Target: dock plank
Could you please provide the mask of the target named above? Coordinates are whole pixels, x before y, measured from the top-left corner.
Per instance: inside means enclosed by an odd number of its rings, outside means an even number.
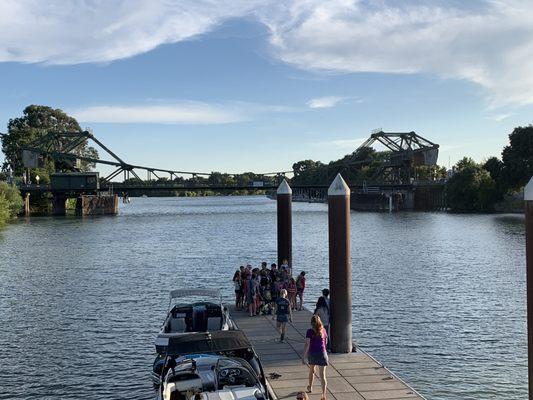
[[[271,316],[261,316],[249,317],[247,313],[233,309],[231,313],[239,328],[243,330],[253,345],[262,362],[266,377],[271,391],[277,399],[295,399],[297,392],[305,390],[309,369],[307,365],[302,364],[302,357],[306,331],[309,327],[311,313],[307,310],[293,313],[293,323],[289,323],[285,342],[280,344],[275,322]],[[366,353],[358,349],[357,352],[346,354],[329,354],[330,364],[327,369],[328,387],[328,400],[381,400],[404,399],[425,399]],[[317,375],[314,382],[313,391],[309,396],[311,400],[320,399],[320,381]]]

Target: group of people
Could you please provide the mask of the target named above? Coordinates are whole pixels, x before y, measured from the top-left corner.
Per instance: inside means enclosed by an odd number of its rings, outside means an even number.
[[[262,262],[260,267],[254,269],[249,265],[240,267],[235,273],[233,279],[235,291],[235,302],[237,310],[247,310],[250,316],[262,314],[271,315],[276,321],[281,343],[285,341],[287,323],[292,321],[292,311],[303,309],[303,296],[306,284],[304,270],[295,279],[288,264],[285,259],[280,268],[274,262],[268,269],[267,262]],[[297,393],[297,400],[308,400],[307,392],[311,394],[316,368],[321,382],[321,399],[326,399],[327,387],[326,368],[329,363],[327,351],[328,343],[330,311],[329,290],[324,288],[317,302],[311,321],[311,328],[307,330],[302,363],[309,365],[308,385],[305,391]]]
[[[301,310],[303,306],[303,299],[306,282],[305,271],[303,271],[295,278],[292,274],[292,267],[291,269],[285,259],[279,269],[276,263],[272,263],[269,268],[266,262],[262,262],[260,267],[252,268],[252,265],[242,266],[234,273],[233,281],[235,293],[235,305],[238,310],[247,310],[250,316],[261,315],[271,315],[277,306],[277,301],[281,296],[282,290],[286,291],[285,298],[289,301],[289,310]]]

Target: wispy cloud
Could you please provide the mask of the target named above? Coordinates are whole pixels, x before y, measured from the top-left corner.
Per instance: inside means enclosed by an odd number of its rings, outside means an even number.
[[[431,73],[446,78],[463,79],[477,84],[484,88],[489,103],[494,107],[507,104],[520,105],[533,103],[533,26],[531,19],[533,12],[533,2],[520,0],[483,0],[476,2],[445,2],[438,0],[423,1],[409,0],[399,2],[334,1],[310,0],[306,1],[279,2],[275,12],[271,11],[258,17],[270,28],[271,34],[270,42],[279,58],[302,69],[338,73],[369,72],[392,73]]]
[[[488,117],[488,119],[498,122],[500,122],[514,115],[514,113],[501,113],[503,114],[498,114]]]
[[[314,98],[308,101],[307,104],[310,108],[330,108],[335,106],[343,100],[344,98],[340,96],[323,96],[325,97],[320,97]]]
[[[256,116],[263,114],[297,112],[301,109],[287,106],[242,102],[232,102],[217,104],[194,101],[171,101],[163,99],[151,99],[144,104],[124,105],[95,105],[68,110],[67,112],[81,122],[92,123],[125,123],[136,124],[140,123],[161,124],[178,124],[201,125],[236,123],[252,119]]]
[[[3,0],[0,16],[0,61],[35,62],[50,64],[72,64],[90,62],[110,62],[144,53],[164,44],[188,40],[210,31],[229,19],[244,17],[256,19],[268,27],[274,56],[303,70],[343,73],[366,72],[397,73],[431,73],[446,78],[464,79],[484,87],[491,106],[533,104],[533,25],[531,21],[533,2],[525,0],[480,0],[476,2],[444,2],[440,0],[391,2],[370,2],[359,0],[290,0],[283,2],[272,0],[219,0],[187,0],[172,2],[162,0],[73,1]]]
[[[354,139],[338,139],[327,141],[323,141],[313,142],[309,145],[316,147],[322,147],[320,148],[326,147],[345,150],[353,151],[361,145],[367,138],[356,138]]]
[[[137,105],[107,105],[91,106],[68,111],[81,122],[102,123],[148,123],[171,124],[220,124],[233,123],[245,120],[247,118],[244,112],[233,107],[228,107],[198,102],[183,102],[179,103],[163,105],[159,104]]]

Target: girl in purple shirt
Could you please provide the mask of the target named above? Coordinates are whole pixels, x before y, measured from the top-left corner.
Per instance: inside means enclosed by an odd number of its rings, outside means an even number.
[[[311,322],[311,329],[308,329],[306,336],[306,340],[304,348],[304,353],[302,362],[305,364],[305,360],[307,359],[309,366],[309,384],[307,387],[307,392],[311,393],[314,378],[315,366],[318,366],[321,383],[322,394],[321,399],[326,400],[327,383],[326,374],[326,368],[329,363],[328,356],[326,351],[327,333],[318,315],[313,315]]]

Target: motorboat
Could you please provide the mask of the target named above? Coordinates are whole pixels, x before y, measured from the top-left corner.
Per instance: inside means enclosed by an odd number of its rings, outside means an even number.
[[[175,289],[170,292],[170,297],[167,315],[163,323],[156,341],[157,348],[158,339],[178,334],[235,329],[236,327],[235,323],[231,320],[228,309],[222,303],[222,297],[219,289]],[[176,304],[176,299],[184,300],[184,298],[195,299],[197,300],[184,303],[183,300]]]
[[[219,289],[199,289],[177,289],[170,291],[167,315],[155,340],[155,346],[158,354],[154,362],[154,371],[159,369],[164,360],[165,350],[169,338],[200,332],[212,332],[230,330],[238,328],[231,318],[228,309],[223,305],[221,293]],[[158,374],[153,375],[154,384],[158,384],[159,378]],[[184,301],[186,298],[188,302]]]
[[[169,337],[166,346],[161,346],[161,351],[164,351],[164,362],[159,375],[158,400],[271,400],[261,364],[252,346],[242,331],[235,330],[196,333]]]

